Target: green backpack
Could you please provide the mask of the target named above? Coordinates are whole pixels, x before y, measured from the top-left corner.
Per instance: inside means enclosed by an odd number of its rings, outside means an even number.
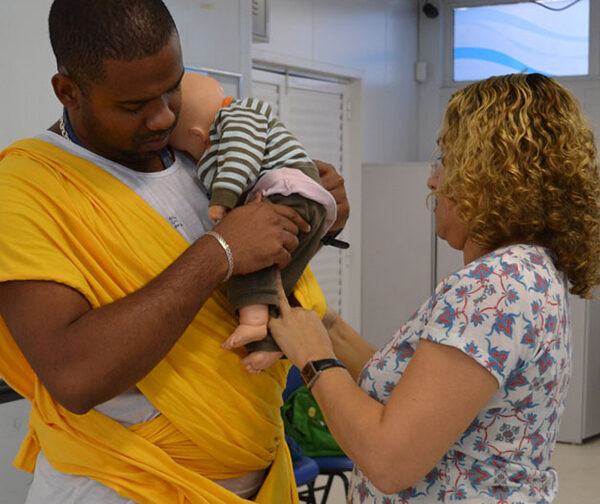
[[[324,420],[319,407],[312,394],[305,386],[301,386],[288,396],[282,407],[282,416],[286,434],[292,437],[301,447],[305,455],[310,457],[341,456],[345,455],[333,437]]]

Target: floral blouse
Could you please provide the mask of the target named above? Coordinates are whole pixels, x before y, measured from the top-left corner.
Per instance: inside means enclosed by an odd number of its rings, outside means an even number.
[[[395,494],[385,495],[378,491],[358,467],[354,468],[349,500],[352,504],[451,503],[503,504],[550,503],[558,491],[557,473],[549,464],[557,436],[570,376],[571,342],[567,284],[563,274],[557,271],[548,250],[530,245],[512,245],[487,254],[447,277],[439,284],[431,298],[405,323],[388,344],[367,363],[359,379],[359,385],[372,397],[385,405],[422,338],[460,349],[488,370],[500,384],[497,392],[467,429],[425,478],[413,486]]]

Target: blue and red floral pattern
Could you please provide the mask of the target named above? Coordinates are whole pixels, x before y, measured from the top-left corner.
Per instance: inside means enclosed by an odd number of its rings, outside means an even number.
[[[496,394],[433,470],[414,486],[392,495],[384,495],[355,467],[349,496],[352,504],[474,503],[481,504],[545,504],[552,501],[558,490],[557,475],[550,462],[565,401],[570,375],[571,354],[567,283],[564,275],[556,270],[549,252],[545,248],[528,245],[512,245],[487,254],[444,279],[437,287],[434,294],[401,328],[387,345],[373,356],[361,373],[358,384],[371,396],[385,405],[422,338],[460,349],[488,370],[500,384]]]

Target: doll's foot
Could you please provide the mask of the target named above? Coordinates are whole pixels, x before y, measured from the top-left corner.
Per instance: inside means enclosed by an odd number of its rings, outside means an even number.
[[[246,324],[240,324],[230,336],[221,346],[225,349],[230,349],[239,347],[251,342],[263,339],[267,334],[267,325],[259,325],[255,326]]]
[[[247,373],[256,374],[270,367],[274,363],[278,361],[283,355],[283,353],[279,351],[255,351],[246,356],[240,363],[246,367]]]

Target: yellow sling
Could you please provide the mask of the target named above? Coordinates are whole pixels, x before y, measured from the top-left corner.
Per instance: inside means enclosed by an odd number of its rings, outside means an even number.
[[[162,415],[146,423],[127,428],[95,410],[81,416],[70,413],[53,400],[33,372],[0,318],[0,376],[32,402],[30,429],[14,465],[32,472],[40,448],[55,468],[66,473],[91,477],[118,491],[123,496],[140,503],[247,503],[211,480],[237,477],[249,471],[271,468],[255,502],[284,504],[298,502],[289,453],[284,438],[280,415],[281,395],[290,363],[281,361],[259,375],[247,375],[237,354],[219,348],[237,323],[222,289],[214,292],[172,350],[137,386]],[[96,165],[40,140],[21,140],[0,153],[0,280],[46,280],[68,285],[82,293],[94,308],[110,303],[142,287],[178,257],[189,245],[170,225],[131,190]],[[294,293],[303,306],[325,313],[325,301],[312,273],[307,268]]]

